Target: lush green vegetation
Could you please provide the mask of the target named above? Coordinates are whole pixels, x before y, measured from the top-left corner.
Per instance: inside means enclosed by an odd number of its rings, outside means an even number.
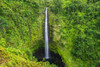
[[[48,6],[49,9],[48,14],[49,12],[50,40],[50,50],[53,51],[61,56],[64,63],[65,63],[65,67],[99,67],[100,65],[100,2],[99,0],[0,0],[0,66],[3,67],[7,66],[10,67],[24,67],[22,66],[31,67],[56,67],[54,64],[50,65],[49,62],[37,62],[37,60],[33,55],[32,57],[32,53],[34,53],[34,50],[38,49],[39,47],[44,46],[43,32],[44,14],[45,7]]]
[[[65,63],[70,67],[99,67],[100,63],[100,25],[99,20],[100,22],[100,1],[96,0],[53,0],[52,4],[50,4],[51,11],[56,15],[55,20],[54,18],[55,23],[53,24],[54,28],[55,35],[54,38],[56,38],[56,42],[59,42],[59,44],[57,44],[59,49],[58,48],[58,52],[63,58]],[[54,40],[55,42],[55,39]]]

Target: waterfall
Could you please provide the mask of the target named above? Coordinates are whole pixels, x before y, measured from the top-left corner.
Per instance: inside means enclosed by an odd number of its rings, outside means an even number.
[[[48,32],[48,14],[47,13],[48,9],[46,7],[45,12],[45,59],[49,59],[49,45]]]

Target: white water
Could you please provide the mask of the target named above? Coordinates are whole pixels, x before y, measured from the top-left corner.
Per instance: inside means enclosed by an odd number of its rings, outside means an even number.
[[[46,7],[45,12],[45,59],[49,59],[49,45],[48,40],[49,42],[48,35],[48,14],[47,13],[48,9]]]

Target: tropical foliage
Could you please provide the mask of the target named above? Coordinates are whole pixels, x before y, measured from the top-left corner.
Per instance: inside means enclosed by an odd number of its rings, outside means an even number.
[[[36,49],[37,49],[42,46],[44,46],[43,30],[44,28],[44,11],[46,6],[47,6],[49,10],[48,12],[49,16],[50,36],[50,50],[56,52],[54,53],[58,53],[62,58],[62,60],[65,64],[65,67],[99,67],[100,65],[100,0],[0,0],[0,66],[3,67],[7,66],[10,67],[23,67],[23,65],[27,67],[57,67],[53,64],[49,64],[49,62],[38,62],[36,58],[33,56],[32,55]]]

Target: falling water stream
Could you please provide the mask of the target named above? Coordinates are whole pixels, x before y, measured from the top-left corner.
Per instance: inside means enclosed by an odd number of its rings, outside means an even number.
[[[35,56],[38,60],[39,61],[45,61],[43,62],[48,61],[50,62],[51,65],[52,63],[55,64],[59,67],[64,67],[65,65],[62,61],[62,59],[59,54],[57,54],[53,52],[50,50],[49,49],[49,35],[48,31],[49,33],[48,26],[49,26],[48,19],[48,8],[46,8],[45,11],[45,27],[44,32],[45,42],[45,46],[44,47],[40,47],[40,48],[34,51],[36,52],[32,55]],[[45,60],[42,59],[45,57]]]
[[[47,13],[48,9],[46,7],[45,12],[45,59],[49,59],[49,45],[48,32],[48,11]]]

